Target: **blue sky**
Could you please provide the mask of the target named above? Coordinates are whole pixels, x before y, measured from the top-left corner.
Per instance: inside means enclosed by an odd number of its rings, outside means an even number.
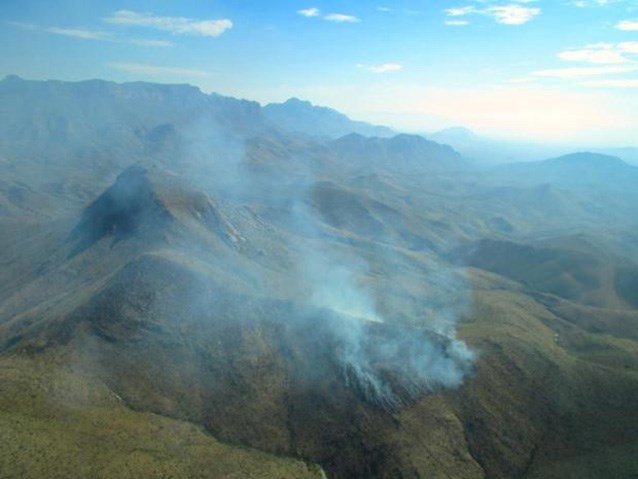
[[[183,0],[55,0],[1,0],[0,5],[0,76],[14,73],[26,78],[75,80],[101,78],[118,81],[140,80],[194,84],[205,90],[267,103],[295,96],[339,109],[355,118],[390,125],[410,131],[429,131],[460,124],[487,135],[567,143],[618,145],[638,145],[638,0],[405,0],[401,1]]]

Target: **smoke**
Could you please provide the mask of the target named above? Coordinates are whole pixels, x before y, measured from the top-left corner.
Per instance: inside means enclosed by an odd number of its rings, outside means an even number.
[[[314,194],[318,185],[326,180],[326,172],[321,173],[306,166],[300,169],[299,153],[283,150],[275,163],[263,165],[263,160],[247,147],[248,142],[225,138],[221,133],[211,131],[212,124],[200,124],[189,132],[189,152],[185,155],[194,167],[189,173],[198,186],[214,191],[229,201],[252,206],[262,212],[273,213],[274,222],[284,233],[287,261],[293,267],[285,274],[286,290],[294,292],[293,300],[326,311],[324,326],[335,347],[333,355],[345,383],[359,392],[367,401],[386,408],[395,408],[441,388],[454,388],[461,385],[465,376],[471,373],[474,354],[456,335],[457,322],[470,306],[469,287],[463,275],[433,253],[423,252],[416,258],[394,239],[400,235],[379,234],[366,237],[329,225]],[[263,278],[261,296],[273,296],[268,280]],[[284,320],[302,322],[310,319],[297,317]],[[406,282],[412,291],[406,292],[402,287]],[[334,182],[334,170],[328,178]],[[262,237],[252,240],[266,243]],[[349,188],[338,184],[336,188]]]
[[[475,355],[464,342],[456,338],[457,320],[469,309],[469,289],[462,276],[441,261],[429,258],[429,275],[419,280],[429,283],[429,290],[417,305],[416,318],[404,318],[392,317],[393,297],[381,288],[374,288],[371,282],[370,265],[353,249],[344,250],[325,242],[312,249],[298,252],[297,257],[303,278],[310,288],[308,300],[311,304],[334,313],[335,317],[326,324],[338,345],[336,356],[345,382],[359,391],[366,400],[385,408],[394,409],[441,388],[454,388],[461,385],[465,376],[471,373]],[[378,253],[385,263],[401,268],[403,260],[392,256],[394,251],[391,246]],[[404,324],[410,319],[419,326]],[[381,312],[378,303],[386,303]],[[372,256],[371,261],[380,260]]]
[[[361,190],[342,172],[362,170],[342,163],[330,150],[314,142],[258,127],[241,130],[226,124],[222,113],[211,113],[208,103],[186,120],[181,116],[154,119],[155,125],[139,121],[145,157],[132,161],[188,184],[193,193],[190,197],[178,188],[168,194],[159,187],[161,199],[154,196],[155,181],[133,183],[148,189],[146,197],[124,189],[124,183],[112,190],[113,198],[107,196],[86,210],[71,238],[77,262],[83,261],[80,253],[116,233],[115,239],[125,239],[129,233],[160,231],[162,253],[185,265],[195,265],[236,295],[218,299],[223,305],[235,298],[252,296],[253,304],[261,298],[284,300],[301,307],[291,311],[313,310],[313,314],[279,318],[304,328],[308,321],[320,321],[327,348],[342,381],[369,402],[388,408],[398,407],[440,388],[457,388],[471,371],[474,354],[456,335],[457,322],[470,306],[469,288],[461,274],[432,251],[412,249],[412,240],[403,240],[401,221],[409,221],[395,211],[392,222],[382,216],[386,210],[372,211],[368,199],[383,204],[368,191]],[[178,298],[190,309],[208,310],[210,297]],[[259,120],[249,104],[238,124]],[[142,239],[137,244],[145,254],[151,244]],[[186,209],[173,218],[174,208]],[[143,222],[151,222],[157,227],[145,228]],[[404,186],[413,189],[411,178]],[[110,248],[121,246],[114,240]],[[323,312],[318,320],[315,311]]]

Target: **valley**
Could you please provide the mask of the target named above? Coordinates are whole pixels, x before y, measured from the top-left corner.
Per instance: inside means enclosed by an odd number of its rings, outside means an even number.
[[[0,425],[0,474],[4,477],[72,477],[223,477],[630,478],[638,474],[638,275],[637,168],[613,156],[584,152],[528,163],[481,165],[433,139],[351,121],[344,115],[296,100],[272,106],[202,92],[193,86],[140,83],[31,81],[12,76],[0,81]]]

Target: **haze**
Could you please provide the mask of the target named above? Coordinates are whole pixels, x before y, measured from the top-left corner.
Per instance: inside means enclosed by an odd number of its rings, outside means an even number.
[[[494,0],[370,2],[112,0],[97,2],[0,0],[0,476],[26,478],[289,478],[636,479],[638,475],[638,135],[638,5],[629,0]]]
[[[295,96],[337,109],[357,119],[387,125],[403,131],[426,132],[460,125],[491,137],[532,140],[590,147],[637,146],[638,112],[638,6],[632,0],[524,0],[408,1],[384,2],[294,1],[262,2],[228,1],[202,2],[191,0],[177,2],[125,1],[84,2],[73,0],[56,2],[4,0],[0,6],[0,76],[14,73],[26,78],[76,80],[99,78],[121,81],[140,80],[194,84],[206,91],[271,103]]]

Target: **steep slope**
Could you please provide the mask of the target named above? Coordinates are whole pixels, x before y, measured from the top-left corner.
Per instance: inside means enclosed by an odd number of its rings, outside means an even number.
[[[53,164],[18,151],[43,151],[52,132],[30,136],[33,146],[7,147],[2,156],[0,246],[0,435],[16,445],[0,452],[0,468],[37,477],[47,465],[66,475],[75,473],[132,476],[156,471],[177,477],[224,474],[263,477],[301,477],[323,473],[330,477],[634,477],[638,471],[638,420],[633,403],[638,391],[638,324],[635,306],[635,201],[613,189],[614,176],[601,177],[596,188],[561,181],[563,173],[549,184],[517,174],[489,174],[465,168],[455,151],[419,137],[369,138],[354,135],[325,143],[286,133],[253,115],[253,104],[209,96],[178,87],[92,83],[31,85],[49,92],[33,104],[46,110],[51,89],[67,90],[69,100],[87,95],[95,105],[113,106],[113,119],[128,133],[132,118],[158,126],[143,147],[115,144],[106,163],[77,154],[83,136],[67,135]],[[96,132],[102,118],[89,118],[81,110],[69,112],[69,123]],[[187,128],[218,114],[221,130]],[[139,112],[128,113],[113,91],[129,95]],[[131,147],[131,156],[117,156],[117,150]],[[52,437],[63,430],[69,434],[52,444]]]
[[[454,253],[463,263],[500,274],[520,282],[532,289],[553,294],[581,304],[612,309],[634,309],[636,304],[636,293],[632,286],[638,274],[638,268],[625,260],[621,263],[617,263],[602,252],[578,239],[560,246],[542,245],[527,245],[506,241],[484,240],[457,249]]]
[[[348,162],[344,166],[352,168],[358,172],[372,171],[376,170],[405,173],[425,173],[435,171],[448,171],[458,169],[463,169],[467,166],[458,153],[450,147],[427,140],[421,136],[403,134],[388,138],[367,138],[361,135],[353,133],[333,141],[329,144],[333,150],[343,160]]]
[[[254,216],[186,188],[179,178],[133,166],[120,175],[114,185],[88,206],[45,271],[7,293],[0,320],[0,332],[6,352],[36,354],[58,349],[78,356],[83,372],[107,384],[132,407],[198,423],[221,438],[278,453],[290,453],[318,460],[334,474],[348,476],[360,471],[392,468],[401,455],[384,443],[383,437],[392,430],[391,411],[443,386],[454,385],[471,369],[461,344],[427,329],[380,323],[349,312],[294,301],[299,295],[300,278],[286,280],[287,254],[282,246],[272,245],[278,232],[264,235],[267,226]],[[73,269],[81,273],[74,277],[69,274]],[[311,430],[323,431],[319,438]]]
[[[605,397],[595,398],[585,385],[591,378],[617,390],[616,397],[629,398],[638,387],[622,370],[601,376],[610,358],[584,359],[583,342],[602,347],[612,341],[556,315],[511,286],[498,293],[480,273],[475,282],[475,308],[460,331],[482,355],[463,388],[446,392],[433,378],[420,381],[419,373],[449,368],[450,362],[464,364],[458,345],[422,326],[407,326],[399,313],[415,316],[399,298],[409,292],[410,270],[424,278],[438,267],[426,253],[404,253],[405,259],[386,251],[383,263],[374,263],[368,279],[385,291],[386,310],[398,315],[386,324],[301,302],[303,286],[285,279],[290,258],[282,246],[264,243],[265,220],[195,190],[180,177],[135,166],[122,173],[115,183],[86,208],[61,245],[63,252],[42,279],[16,289],[4,306],[0,329],[4,342],[3,356],[26,366],[46,353],[73,359],[74,374],[104,384],[130,408],[202,425],[217,438],[280,454],[290,454],[318,462],[331,477],[455,474],[460,477],[515,477],[588,449],[578,445],[586,436],[596,448],[623,434],[633,437],[624,426],[589,432],[594,423],[588,407],[610,418],[628,414],[629,400],[611,404]],[[382,206],[320,182],[310,198],[335,231],[331,240],[316,234],[294,240],[315,247],[353,234],[374,241],[375,235],[351,222],[325,200],[337,197],[337,205],[380,212]],[[78,267],[82,275],[61,285],[57,295],[50,285],[39,301],[35,292]],[[556,435],[566,446],[546,448],[543,438]],[[291,240],[288,233],[274,229],[265,237]],[[379,214],[382,227],[390,232],[398,226]],[[579,393],[588,395],[586,406],[571,402]],[[564,399],[557,385],[574,389]],[[436,301],[437,296],[422,290],[416,293]],[[390,276],[401,269],[409,277]],[[357,240],[347,248],[363,248]],[[433,316],[446,310],[435,306]],[[635,346],[628,342],[627,357]],[[437,282],[447,278],[441,270]]]
[[[274,129],[261,114],[260,106],[254,102],[237,100],[213,94],[208,96],[190,85],[162,85],[142,82],[119,84],[98,80],[70,83],[55,81],[44,82],[23,80],[17,77],[6,77],[0,84],[0,152],[8,157],[35,160],[45,164],[89,163],[92,168],[123,167],[122,160],[137,161],[150,155],[158,159],[169,155],[174,156],[186,149],[193,155],[226,141],[225,137],[229,135],[251,136],[263,131]]]

